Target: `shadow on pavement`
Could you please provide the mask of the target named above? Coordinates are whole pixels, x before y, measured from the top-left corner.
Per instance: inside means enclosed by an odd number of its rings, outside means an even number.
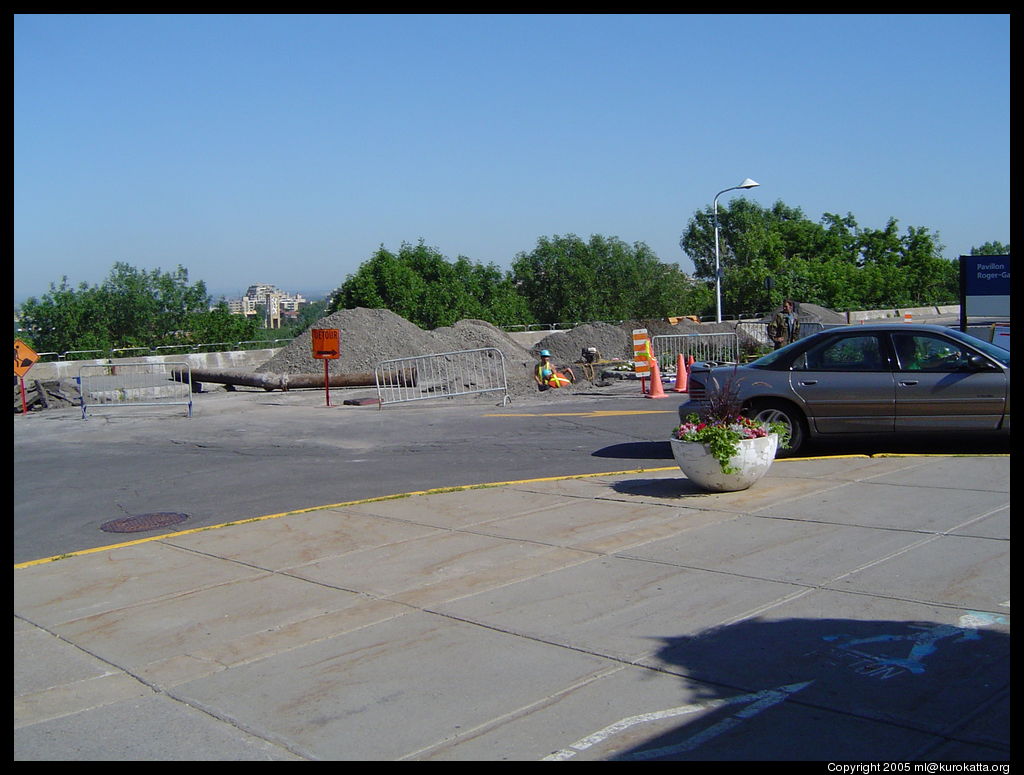
[[[654,666],[685,677],[688,703],[672,728],[616,756],[620,760],[888,760],[929,759],[1008,760],[1010,638],[990,625],[1007,623],[1003,617],[984,613],[950,612],[955,625],[926,621],[883,621],[840,619],[749,620],[691,636],[668,637],[652,659]]]
[[[667,499],[688,496],[707,496],[709,492],[691,481],[681,474],[679,477],[667,479],[634,479],[626,481],[613,482],[611,486],[616,492],[629,495]]]
[[[665,441],[653,441],[631,442],[612,445],[597,450],[590,454],[595,457],[629,459],[674,460],[669,441]]]

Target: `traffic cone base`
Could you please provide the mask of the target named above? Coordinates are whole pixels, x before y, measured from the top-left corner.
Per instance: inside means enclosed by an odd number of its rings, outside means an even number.
[[[651,387],[650,392],[644,397],[655,399],[668,397],[664,390],[660,376],[660,371],[656,359],[651,359]]]

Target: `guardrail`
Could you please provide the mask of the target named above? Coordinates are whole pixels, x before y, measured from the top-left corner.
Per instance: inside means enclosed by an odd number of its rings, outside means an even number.
[[[187,407],[187,416],[192,417],[192,395],[191,366],[186,362],[164,362],[159,363],[99,364],[85,364],[80,367],[78,381],[81,399],[82,420],[87,419],[89,410],[146,406],[182,405]],[[172,376],[174,370],[187,377],[183,379]]]
[[[40,362],[87,360],[93,360],[105,357],[117,357],[168,354],[175,350],[182,354],[210,352],[210,348],[219,348],[211,351],[258,349],[279,347],[281,343],[295,341],[292,337],[262,340],[248,340],[236,342],[205,343],[182,345],[165,345],[149,347],[126,347],[107,349],[72,350],[61,353],[50,351],[37,353]]]
[[[393,359],[380,362],[375,369],[375,379],[380,408],[387,404],[491,392],[501,392],[503,406],[510,402],[504,356],[496,347],[475,349]],[[411,372],[416,374],[416,379],[412,382],[405,377]]]

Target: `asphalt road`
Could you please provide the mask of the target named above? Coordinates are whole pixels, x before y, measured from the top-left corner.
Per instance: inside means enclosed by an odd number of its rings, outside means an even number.
[[[666,438],[677,420],[676,408],[683,396],[644,400],[636,382],[624,382],[567,400],[537,399],[500,406],[491,398],[430,401],[384,407],[343,405],[355,392],[333,390],[329,407],[322,391],[267,392],[260,390],[198,394],[192,419],[179,407],[106,410],[83,420],[77,408],[14,417],[14,559],[16,563],[117,543],[140,536],[101,530],[106,522],[152,513],[187,513],[187,522],[168,527],[166,531],[219,524],[228,521],[383,496],[440,488],[552,476],[655,468],[675,465]],[[1009,440],[982,437],[936,441],[866,439],[814,445],[809,454],[944,454],[1009,452]]]
[[[611,394],[576,397],[572,402],[550,401],[501,407],[491,399],[414,403],[380,408],[344,406],[345,392],[332,390],[332,406],[326,406],[323,391],[210,393],[197,395],[192,419],[180,408],[109,410],[82,420],[78,410],[61,410],[14,418],[14,557],[15,563],[110,544],[134,537],[101,531],[102,524],[134,515],[169,512],[189,514],[188,522],[167,530],[218,524],[227,521],[413,491],[557,475],[589,473],[669,465],[673,461],[666,439],[675,418],[675,400],[643,400],[635,382]]]

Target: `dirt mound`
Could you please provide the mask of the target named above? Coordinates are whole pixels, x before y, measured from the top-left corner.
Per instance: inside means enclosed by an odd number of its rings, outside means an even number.
[[[845,314],[836,312],[827,308],[814,304],[805,302],[803,303],[798,303],[796,311],[799,321],[814,322],[825,324],[844,324],[848,322]],[[761,322],[767,323],[771,321],[775,313],[781,310],[781,305],[779,308],[761,318]]]
[[[553,332],[542,339],[531,349],[524,348],[504,332],[486,321],[470,319],[428,331],[386,309],[357,308],[338,311],[318,321],[311,328],[338,329],[340,336],[341,358],[327,361],[330,374],[371,374],[380,362],[387,360],[484,348],[497,348],[504,357],[509,393],[512,398],[530,396],[554,399],[591,389],[592,385],[577,372],[578,383],[567,389],[539,393],[532,375],[541,349],[549,350],[556,365],[563,366],[580,363],[584,349],[592,347],[598,351],[600,360],[632,360],[632,330],[646,328],[649,335],[736,332],[737,322],[699,323],[683,318],[674,324],[664,319],[629,321],[616,325],[600,322],[584,324],[570,330]],[[323,362],[312,357],[311,332],[307,330],[256,370],[278,374],[319,374],[323,372]],[[801,316],[831,322],[839,314],[815,305],[801,305]]]
[[[430,333],[388,310],[357,308],[338,311],[316,322],[311,328],[322,329],[338,329],[340,336],[340,358],[327,361],[330,374],[350,374],[372,372],[377,363],[383,360],[420,355],[432,351],[434,340]],[[256,370],[281,374],[318,373],[323,372],[323,361],[313,358],[312,353],[311,330],[306,330]]]
[[[510,394],[514,397],[537,391],[531,375],[535,357],[505,333],[491,324],[481,320],[462,320],[454,325],[427,331],[388,310],[380,309],[355,308],[338,311],[316,322],[311,328],[338,329],[340,339],[340,358],[328,361],[328,372],[332,374],[372,373],[379,362],[392,359],[492,347],[500,350],[505,359]],[[323,372],[323,362],[312,357],[311,332],[307,330],[255,370],[279,374],[317,374]]]
[[[545,337],[530,350],[534,360],[539,360],[539,350],[548,350],[556,364],[565,365],[581,360],[582,350],[591,347],[596,348],[602,360],[631,359],[632,347],[631,334],[619,326],[599,322],[580,325],[571,330],[554,332]]]

